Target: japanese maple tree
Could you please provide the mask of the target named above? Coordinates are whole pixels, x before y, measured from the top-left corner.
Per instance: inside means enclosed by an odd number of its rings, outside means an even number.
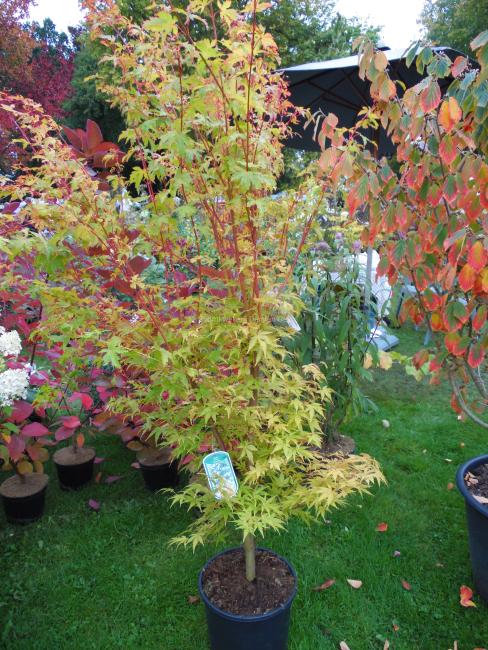
[[[319,517],[354,491],[363,492],[382,476],[375,461],[366,455],[327,458],[313,450],[320,444],[322,412],[329,393],[319,368],[312,363],[298,372],[287,361],[283,339],[292,335],[286,319],[297,310],[299,299],[291,290],[293,271],[328,189],[310,170],[298,191],[273,197],[282,164],[282,146],[296,112],[287,100],[286,85],[276,70],[279,64],[275,42],[256,22],[256,12],[265,8],[253,1],[241,13],[224,3],[192,2],[185,10],[168,5],[153,7],[153,15],[140,26],[125,18],[114,1],[86,3],[91,34],[105,43],[114,73],[102,81],[101,88],[123,112],[127,125],[124,137],[135,166],[127,183],[115,167],[108,179],[111,191],[104,190],[56,133],[56,125],[47,118],[32,129],[32,116],[2,100],[3,109],[11,112],[42,165],[33,173],[27,170],[3,190],[14,200],[33,193],[43,200],[28,204],[21,212],[33,221],[40,235],[17,238],[10,255],[42,250],[54,280],[36,284],[45,314],[37,332],[46,339],[53,336],[62,346],[62,358],[75,362],[76,348],[91,347],[94,364],[109,366],[126,377],[125,393],[109,400],[107,408],[128,420],[138,420],[141,432],[174,447],[174,456],[188,461],[191,472],[202,474],[202,456],[209,448],[229,451],[241,481],[237,495],[217,501],[205,482],[195,480],[174,496],[174,502],[199,509],[201,515],[176,542],[195,546],[211,537],[223,537],[231,523],[241,532],[246,552],[247,579],[254,579],[255,537],[269,529],[282,530],[290,517]],[[138,193],[139,210],[130,210],[126,187]]]

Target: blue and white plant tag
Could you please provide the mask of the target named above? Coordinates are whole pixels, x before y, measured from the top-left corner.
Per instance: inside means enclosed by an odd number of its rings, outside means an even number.
[[[230,456],[227,452],[221,451],[216,451],[203,458],[203,465],[208,481],[210,489],[214,494],[215,498],[219,500],[225,497],[232,497],[236,495],[238,491],[238,484],[237,480]]]

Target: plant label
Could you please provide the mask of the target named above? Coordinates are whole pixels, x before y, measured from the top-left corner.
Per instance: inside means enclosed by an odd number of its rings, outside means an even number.
[[[216,451],[203,458],[203,465],[208,481],[210,489],[214,494],[215,498],[219,500],[225,497],[232,497],[236,495],[238,491],[238,484],[237,480],[230,456],[227,452],[221,451]]]

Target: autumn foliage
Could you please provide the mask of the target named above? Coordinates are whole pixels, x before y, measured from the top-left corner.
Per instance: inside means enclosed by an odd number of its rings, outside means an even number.
[[[297,111],[287,100],[274,39],[257,24],[255,2],[241,12],[222,4],[218,15],[211,3],[197,3],[186,11],[158,6],[143,25],[132,24],[113,1],[87,3],[90,34],[106,43],[113,72],[99,82],[102,89],[124,113],[127,128],[123,135],[133,167],[127,181],[109,147],[107,186],[101,185],[93,169],[105,156],[104,143],[92,122],[85,131],[64,130],[70,144],[62,140],[60,129],[29,100],[20,105],[3,95],[0,107],[13,119],[39,166],[25,169],[1,190],[12,201],[26,201],[15,214],[5,215],[6,223],[29,224],[11,237],[3,249],[10,263],[9,280],[15,280],[17,259],[32,258],[31,291],[43,306],[43,316],[34,333],[46,346],[54,339],[59,350],[58,364],[75,374],[87,365],[107,372],[119,389],[110,395],[104,415],[123,421],[125,441],[136,426],[138,435],[168,445],[196,478],[174,496],[174,502],[199,510],[201,516],[175,542],[196,546],[211,537],[222,538],[231,523],[246,542],[249,576],[252,580],[254,537],[270,529],[282,530],[291,516],[320,517],[354,491],[363,492],[382,477],[376,462],[366,455],[327,459],[314,450],[321,442],[321,421],[330,393],[320,369],[313,364],[293,370],[283,340],[292,334],[286,318],[298,310],[299,301],[293,290],[292,274],[328,191],[311,169],[298,190],[279,197],[273,196],[283,165],[282,146]],[[217,502],[202,474],[202,457],[211,449],[228,450],[241,481],[238,495]],[[102,413],[93,420],[104,427]]]
[[[320,163],[323,172],[335,186],[345,188],[350,215],[354,216],[358,209],[369,209],[369,224],[363,235],[364,244],[380,247],[381,260],[378,272],[396,286],[411,285],[415,291],[404,303],[402,315],[417,325],[425,324],[435,334],[432,348],[419,350],[412,360],[416,368],[428,369],[434,382],[445,374],[452,384],[452,408],[487,426],[482,414],[487,402],[486,376],[488,339],[487,318],[488,277],[487,231],[488,199],[487,129],[488,115],[486,104],[488,57],[488,31],[471,43],[477,57],[477,66],[461,56],[452,61],[426,47],[419,53],[413,49],[406,58],[414,61],[426,77],[414,87],[405,89],[389,78],[386,56],[364,41],[360,42],[360,75],[371,80],[372,107],[366,109],[355,127],[348,131],[337,128],[337,119],[333,114],[324,117],[319,136],[323,151]],[[396,161],[378,160],[374,153],[374,143],[363,143],[358,138],[364,125],[385,129],[396,147]],[[451,76],[453,80],[447,94],[442,96],[439,80]]]

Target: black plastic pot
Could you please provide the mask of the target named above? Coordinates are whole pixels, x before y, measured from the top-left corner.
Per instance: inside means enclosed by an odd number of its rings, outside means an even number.
[[[212,650],[286,650],[288,645],[288,635],[291,606],[296,594],[297,586],[296,572],[287,560],[267,549],[258,549],[272,553],[287,565],[295,580],[295,585],[292,593],[282,606],[265,614],[257,616],[241,616],[229,613],[213,605],[206,595],[203,589],[203,576],[208,566],[220,556],[237,550],[233,548],[220,553],[209,560],[200,572],[198,585],[200,596],[205,605],[209,638]]]
[[[146,487],[150,490],[154,492],[167,487],[175,487],[178,483],[178,463],[175,461],[169,463],[157,465],[145,465],[139,460],[140,467]]]
[[[470,550],[474,584],[479,595],[488,603],[488,508],[477,501],[470,492],[466,486],[464,478],[467,472],[472,471],[481,465],[488,464],[488,455],[484,455],[472,459],[463,464],[457,471],[456,480],[457,486],[465,500]]]
[[[34,522],[42,517],[44,510],[47,484],[38,492],[29,496],[17,497],[13,497],[2,495],[3,506],[8,523],[22,524],[26,524]]]
[[[60,488],[67,490],[75,490],[79,489],[91,481],[93,476],[93,470],[94,466],[95,454],[93,454],[93,457],[83,463],[77,464],[71,464],[67,465],[59,464],[54,460],[57,472]]]

